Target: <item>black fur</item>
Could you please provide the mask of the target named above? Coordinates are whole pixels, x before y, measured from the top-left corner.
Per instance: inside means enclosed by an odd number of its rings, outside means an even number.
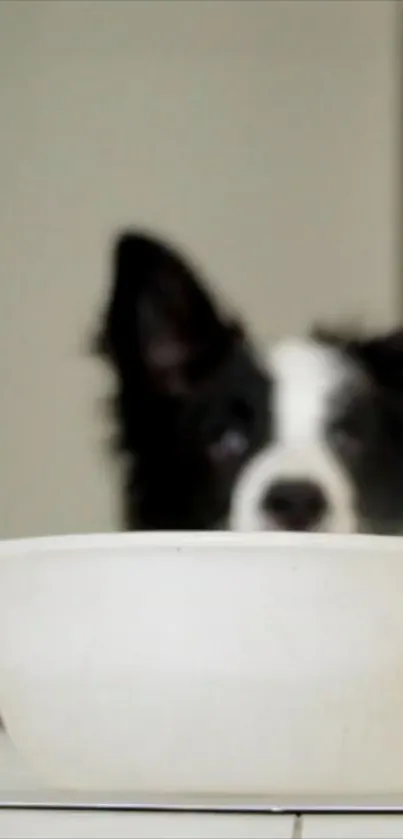
[[[335,332],[320,328],[314,332],[317,339],[336,348],[352,360],[355,366],[365,374],[367,385],[360,393],[359,399],[351,399],[347,409],[346,420],[359,444],[354,458],[347,458],[346,466],[355,485],[358,505],[364,530],[386,534],[403,534],[403,330],[373,336],[364,334]]]
[[[319,327],[313,331],[313,336],[318,340],[336,347],[351,356],[368,374],[378,386],[392,391],[396,397],[403,397],[403,328],[389,333],[371,336],[355,331],[338,331]]]
[[[115,406],[119,437],[118,442],[126,467],[123,526],[130,529],[212,529],[225,523],[234,482],[242,465],[265,442],[268,422],[268,378],[257,362],[251,343],[240,326],[221,312],[201,272],[176,249],[146,233],[128,231],[120,237],[114,251],[112,285],[97,342],[97,350],[113,368],[117,384]]]

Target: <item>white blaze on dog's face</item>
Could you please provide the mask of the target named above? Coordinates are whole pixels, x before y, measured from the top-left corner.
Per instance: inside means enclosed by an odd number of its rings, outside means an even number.
[[[279,342],[268,354],[268,369],[272,384],[269,409],[270,425],[269,444],[244,468],[233,494],[230,524],[232,530],[315,530],[331,532],[352,532],[357,530],[354,486],[347,471],[328,442],[328,430],[339,399],[351,389],[357,391],[365,384],[363,375],[350,360],[336,349],[314,341]]]

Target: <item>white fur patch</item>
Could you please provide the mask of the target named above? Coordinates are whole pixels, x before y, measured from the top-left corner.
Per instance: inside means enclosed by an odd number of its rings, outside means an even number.
[[[327,347],[320,345],[313,341],[295,341],[277,344],[269,355],[269,369],[274,379],[273,416],[273,435],[276,442],[288,446],[308,445],[322,438],[331,395],[341,386],[346,376],[346,371],[338,354]]]
[[[326,426],[331,408],[332,399],[349,379],[352,372],[337,351],[313,341],[296,340],[279,343],[268,353],[268,368],[274,384],[271,400],[272,432],[273,442],[245,467],[233,495],[230,525],[232,530],[277,530],[278,526],[261,507],[262,497],[275,481],[292,478],[307,479],[318,483],[325,495],[328,505],[328,510],[316,529],[331,532],[353,532],[356,527],[354,508],[353,490],[347,475],[326,444]]]

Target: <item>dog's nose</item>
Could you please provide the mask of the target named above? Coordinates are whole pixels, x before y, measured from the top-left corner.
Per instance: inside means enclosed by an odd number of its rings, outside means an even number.
[[[308,531],[313,530],[323,517],[327,508],[327,502],[324,494],[320,486],[314,482],[306,479],[282,479],[272,484],[262,497],[261,504],[263,510],[281,529],[289,531]]]

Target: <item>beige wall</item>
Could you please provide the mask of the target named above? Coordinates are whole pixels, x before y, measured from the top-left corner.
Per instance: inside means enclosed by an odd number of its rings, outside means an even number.
[[[0,459],[0,536],[111,529],[117,525],[115,477],[101,447],[104,433],[96,400],[104,392],[105,374],[93,361],[83,358],[83,342],[105,291],[109,239],[116,228],[127,223],[147,224],[175,237],[203,261],[227,297],[243,309],[261,338],[302,327],[316,315],[363,314],[369,322],[387,324],[397,316],[397,79],[395,3],[383,2],[216,2],[10,2],[0,2],[0,256],[0,374],[1,408]]]

